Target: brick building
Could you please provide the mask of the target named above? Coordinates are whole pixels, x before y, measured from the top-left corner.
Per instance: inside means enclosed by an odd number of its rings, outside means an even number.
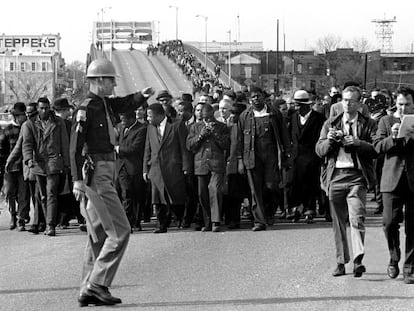
[[[61,56],[60,47],[60,35],[49,34],[36,36],[32,35],[0,36],[0,105],[10,104],[18,101],[22,101],[26,103],[36,101],[40,96],[45,96],[53,100],[56,85],[61,82],[59,78],[59,73],[64,64]]]

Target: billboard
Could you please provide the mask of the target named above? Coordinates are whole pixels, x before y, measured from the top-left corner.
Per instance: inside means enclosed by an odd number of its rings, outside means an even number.
[[[38,52],[50,54],[53,54],[60,51],[60,35],[50,34],[44,34],[40,35],[6,35],[0,36],[0,52],[9,51],[13,51],[13,50],[18,52],[32,50],[32,52]]]

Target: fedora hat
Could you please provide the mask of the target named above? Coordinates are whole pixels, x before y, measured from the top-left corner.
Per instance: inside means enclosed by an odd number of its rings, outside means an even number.
[[[293,101],[294,103],[303,104],[311,104],[312,102],[310,99],[309,94],[307,91],[303,90],[297,90],[294,94]]]

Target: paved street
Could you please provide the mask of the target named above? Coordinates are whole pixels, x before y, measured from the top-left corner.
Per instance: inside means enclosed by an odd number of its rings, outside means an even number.
[[[379,217],[371,215],[373,204],[371,203],[366,240],[366,257],[364,261],[368,271],[359,280],[352,277],[352,265],[346,265],[348,275],[334,279],[331,275],[335,260],[331,225],[320,219],[313,225],[285,223],[278,223],[268,231],[252,232],[246,222],[241,230],[217,233],[172,229],[166,234],[151,234],[154,224],[145,224],[143,233],[133,233],[127,251],[112,288],[113,294],[122,298],[124,304],[114,307],[88,307],[97,310],[264,310],[408,310],[414,307],[414,285],[404,285],[401,275],[396,281],[386,277],[387,253]],[[9,216],[4,209],[0,217],[0,310],[78,310],[77,298],[82,258],[86,235],[74,226],[58,233],[57,237],[36,236],[26,232],[9,231],[7,227]]]

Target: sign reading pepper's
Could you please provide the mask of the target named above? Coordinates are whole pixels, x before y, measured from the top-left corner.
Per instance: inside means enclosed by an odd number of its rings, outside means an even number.
[[[19,51],[23,49],[25,50],[30,49],[37,51],[53,53],[59,51],[59,44],[60,36],[58,35],[21,36],[10,36],[6,35],[2,36],[0,34],[0,51],[11,50]]]

